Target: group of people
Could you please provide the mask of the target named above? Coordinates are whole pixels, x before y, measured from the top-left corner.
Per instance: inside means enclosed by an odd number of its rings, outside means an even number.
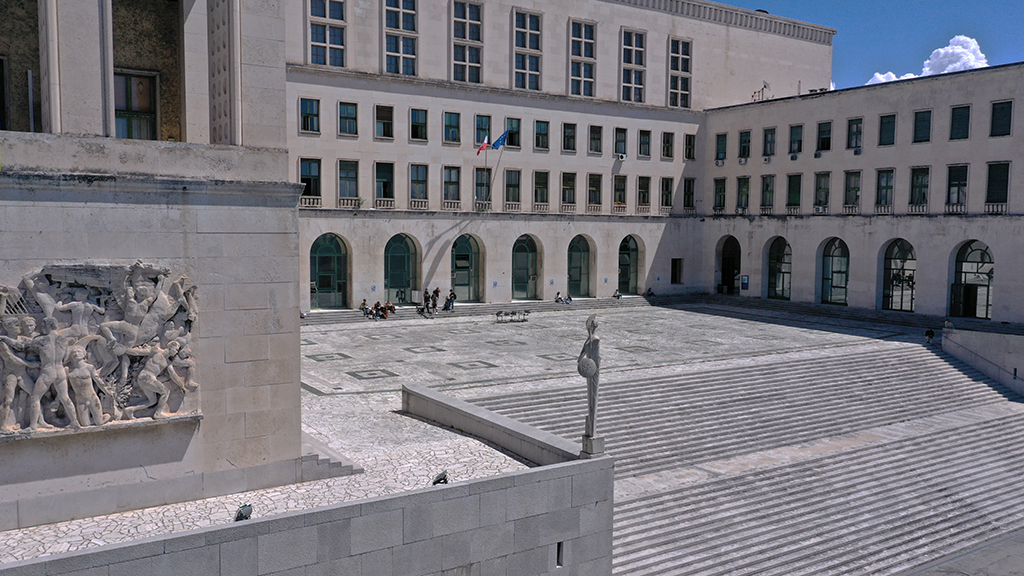
[[[558,303],[571,304],[572,300],[571,295],[566,295],[563,299],[560,292],[556,292],[555,302]]]
[[[434,291],[430,293],[429,289],[425,289],[423,295],[423,312],[432,314],[437,312],[437,307],[441,292],[439,287],[435,287]],[[456,295],[454,289],[450,289],[449,293],[444,301],[442,311],[453,311],[456,299]]]
[[[365,298],[359,306],[365,317],[375,320],[382,319],[387,319],[389,315],[396,313],[396,308],[389,299],[382,305],[378,300],[371,308],[368,304],[367,300]]]

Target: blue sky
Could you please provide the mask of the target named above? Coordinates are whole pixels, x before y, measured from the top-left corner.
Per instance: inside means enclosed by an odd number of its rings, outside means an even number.
[[[952,1],[892,0],[888,1],[870,0],[859,1],[839,0],[725,0],[721,3],[751,9],[763,9],[775,15],[832,27],[838,31],[833,43],[833,80],[838,89],[863,85],[876,73],[894,72],[897,77],[908,73],[921,74],[923,62],[937,49],[946,47],[953,36],[962,35],[976,39],[990,66],[1024,61],[1024,0],[972,0]]]

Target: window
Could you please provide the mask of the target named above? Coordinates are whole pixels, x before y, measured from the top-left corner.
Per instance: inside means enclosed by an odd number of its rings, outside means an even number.
[[[802,174],[793,174],[787,176],[787,207],[799,207],[801,204],[801,194]]]
[[[354,136],[358,134],[357,121],[357,105],[353,103],[339,103],[339,134]]]
[[[803,125],[794,125],[790,126],[789,147],[789,154],[797,154],[802,152],[802,143]]]
[[[1012,102],[1006,102],[992,103],[992,109],[990,133],[990,137],[1007,136],[1011,135],[1012,111]]]
[[[894,171],[890,169],[886,170],[877,170],[876,197],[875,206],[888,206],[892,205],[893,191]]]
[[[341,67],[345,67],[345,3],[341,1],[312,0],[310,4],[310,63],[314,64]]]
[[[930,142],[931,125],[931,113],[930,109],[925,111],[919,111],[914,113],[914,124],[913,143]]]
[[[570,25],[571,32],[570,83],[570,94],[591,97],[595,95],[594,86],[594,74],[596,65],[595,42],[595,25],[574,21]]]
[[[661,207],[666,208],[671,208],[673,201],[673,189],[674,179],[670,177],[661,177]]]
[[[482,83],[482,4],[457,1],[453,3],[453,74],[452,79],[457,82]]]
[[[588,204],[593,205],[601,205],[602,201],[602,174],[588,174]]]
[[[694,208],[695,197],[696,179],[692,178],[684,178],[683,185],[683,208]]]
[[[920,206],[927,205],[927,197],[929,185],[929,175],[930,171],[928,167],[911,168],[911,192],[909,204],[913,206]]]
[[[668,99],[670,107],[690,108],[690,94],[691,90],[690,83],[690,53],[691,45],[689,41],[671,38],[669,44],[669,95]]]
[[[817,142],[816,151],[827,151],[831,150],[831,138],[832,122],[820,122],[817,126]]]
[[[776,128],[765,128],[763,132],[763,156],[774,156],[776,152]]]
[[[346,198],[353,198],[358,197],[358,161],[341,160],[338,165],[339,175],[339,197]]]
[[[562,151],[570,151],[575,152],[576,148],[576,124],[570,124],[563,124],[562,147]]]
[[[645,101],[644,87],[645,83],[645,68],[646,64],[645,53],[645,45],[646,33],[631,31],[622,31],[622,83],[621,92],[622,100],[641,103]]]
[[[444,112],[444,141],[450,143],[459,143],[461,138],[460,123],[460,113],[448,112]]]
[[[534,203],[543,204],[548,204],[549,174],[547,171],[537,171],[534,175]]]
[[[683,284],[683,267],[684,259],[680,258],[671,258],[671,284]]]
[[[562,173],[562,203],[569,205],[575,204],[576,174],[574,173]]]
[[[428,136],[427,125],[427,111],[422,109],[411,109],[410,118],[410,137],[414,140],[427,140]]]
[[[461,171],[459,167],[446,166],[443,170],[443,188],[444,200],[449,201],[460,201],[460,181]]]
[[[862,146],[863,122],[862,118],[848,119],[847,140],[847,149],[860,149]]]
[[[661,154],[662,158],[674,158],[674,133],[668,132],[662,132],[662,149]]]
[[[394,199],[394,163],[377,163],[375,176],[376,184],[376,198],[385,198]]]
[[[427,199],[427,177],[428,169],[427,165],[420,165],[414,164],[410,166],[410,198],[423,200]]]
[[[827,172],[815,174],[815,185],[814,206],[829,206],[830,184],[831,174]]]
[[[1008,200],[1009,163],[990,163],[988,166],[988,177],[985,204],[1000,203],[1006,203]]]
[[[517,148],[521,147],[521,120],[518,118],[506,118],[506,127],[507,133],[505,146]]]
[[[520,190],[521,174],[520,170],[508,169],[505,174],[505,201],[512,203],[520,203]]]
[[[515,42],[514,61],[514,86],[521,89],[540,90],[541,42],[540,44],[541,22],[539,15],[516,11],[514,19],[514,38]]]
[[[534,148],[542,150],[547,150],[549,147],[549,121],[536,120],[535,123],[535,139]]]
[[[726,184],[726,179],[722,178],[718,178],[713,181],[714,189],[714,203],[713,208],[721,210],[725,208]]]
[[[649,157],[651,153],[650,151],[651,141],[651,131],[647,130],[640,130],[638,136],[638,156],[643,157]]]
[[[970,106],[961,106],[952,108],[951,113],[951,121],[950,140],[955,140],[968,139],[970,130]]]
[[[416,0],[386,0],[385,17],[385,72],[393,74],[410,75],[415,76],[417,72],[416,64],[417,52],[417,23]]]
[[[726,158],[727,150],[727,134],[716,134],[716,160],[722,160]]]
[[[637,182],[637,206],[650,206],[651,178],[646,176],[639,176]]]
[[[156,76],[114,74],[115,90],[115,133],[117,138],[127,139],[156,140],[158,136],[156,121],[156,92],[155,88]],[[1,85],[0,90],[5,88]]]
[[[775,175],[763,175],[761,178],[761,206],[770,208],[774,206]]]
[[[684,138],[684,156],[686,160],[695,160],[696,135],[690,134],[686,134]]]
[[[589,126],[589,137],[588,152],[594,154],[600,154],[602,151],[602,126]]]
[[[475,168],[475,200],[478,202],[489,202],[491,199],[491,168]]]
[[[895,145],[896,115],[884,115],[880,117],[879,124],[879,135],[878,146]]]
[[[319,133],[320,129],[319,124],[319,100],[305,99],[300,99],[300,130],[304,132],[310,132]]]
[[[739,134],[739,143],[738,158],[750,158],[751,138],[751,131],[741,131]]]
[[[303,196],[315,196],[319,197],[321,194],[321,161],[318,159],[300,159],[300,182],[304,185]]]
[[[615,137],[614,150],[616,154],[627,154],[627,129],[623,128],[615,128]]]
[[[393,108],[390,106],[381,106],[379,105],[375,107],[376,129],[375,135],[380,138],[393,138]]]
[[[476,129],[475,140],[476,144],[481,144],[486,141],[489,134],[491,117],[482,115],[478,115],[475,117]]]
[[[613,178],[613,203],[617,205],[625,205],[626,201],[626,176],[622,175],[615,175]]]
[[[737,194],[736,207],[738,211],[745,211],[749,206],[749,198],[750,178],[745,176],[743,177],[737,177]]]
[[[966,197],[968,174],[968,166],[964,165],[948,166],[948,179],[946,204],[951,205],[962,205],[966,204]]]
[[[844,181],[844,206],[858,206],[861,184],[861,171],[846,171]]]
[[[840,238],[832,238],[824,247],[822,255],[822,272],[821,299],[822,303],[838,304],[843,305],[847,304],[847,291],[849,268],[849,252],[845,243]]]

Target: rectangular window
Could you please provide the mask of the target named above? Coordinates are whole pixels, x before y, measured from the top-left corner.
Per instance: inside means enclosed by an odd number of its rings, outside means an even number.
[[[475,201],[482,202],[489,202],[491,199],[491,168],[475,168]]]
[[[750,158],[751,138],[751,131],[741,131],[739,134],[739,143],[738,158]]]
[[[420,165],[414,164],[410,166],[410,198],[423,200],[427,199],[427,179],[428,169],[427,165]]]
[[[737,178],[737,192],[736,209],[745,211],[749,206],[749,198],[750,178],[745,176]]]
[[[576,173],[562,173],[562,198],[561,202],[564,204],[571,205],[575,204],[576,177]]]
[[[650,206],[651,178],[646,176],[640,176],[637,181],[637,206]]]
[[[622,175],[613,175],[613,203],[617,205],[625,205],[626,201],[626,185],[627,183],[626,176]]]
[[[305,99],[300,99],[300,109],[301,119],[300,130],[306,132],[312,132],[319,133],[319,100]]]
[[[727,134],[716,134],[716,154],[715,156],[716,160],[725,160],[727,153]]]
[[[647,130],[640,130],[638,134],[638,157],[650,157],[651,153],[651,131]]]
[[[946,204],[953,205],[964,205],[966,202],[966,196],[968,180],[968,166],[964,165],[948,166],[948,183]]]
[[[506,118],[506,127],[507,133],[505,146],[517,148],[521,147],[521,120],[518,118]]]
[[[489,135],[490,127],[491,117],[487,115],[477,115],[475,118],[475,144],[481,144],[486,141]]]
[[[695,160],[696,135],[690,134],[686,134],[684,137],[684,158],[687,160]]]
[[[614,149],[616,154],[627,154],[627,129],[623,128],[615,128],[615,138]]]
[[[848,119],[847,142],[847,149],[860,149],[862,146],[863,124],[863,119],[861,118]]]
[[[646,34],[642,32],[628,31],[622,31],[622,81],[621,92],[622,100],[641,103],[645,101],[645,72],[646,60],[645,56],[646,46],[645,42]]]
[[[674,179],[670,177],[661,177],[661,207],[666,208],[671,208],[673,201],[673,189]]]
[[[879,123],[879,133],[878,146],[886,146],[895,144],[896,121],[896,115],[893,114],[880,116]]]
[[[765,128],[763,132],[763,156],[774,156],[776,152],[776,128]]]
[[[427,140],[428,136],[427,123],[427,111],[422,109],[411,109],[410,116],[410,137],[414,140]]]
[[[662,152],[661,154],[662,158],[668,158],[670,159],[674,157],[674,133],[668,132],[662,132]]]
[[[563,124],[562,147],[562,151],[569,151],[576,152],[576,124],[571,124],[567,123]]]
[[[589,126],[589,137],[588,152],[594,154],[600,154],[602,151],[602,126]]]
[[[687,41],[675,38],[671,38],[669,42],[669,87],[668,102],[670,107],[690,108],[690,65],[691,43]]]
[[[803,125],[794,125],[790,126],[789,145],[789,154],[797,154],[802,152],[802,143]]]
[[[447,166],[443,168],[444,188],[444,200],[451,201],[460,201],[460,195],[461,169],[458,167]]]
[[[393,125],[393,108],[390,106],[383,106],[379,105],[375,107],[376,131],[376,137],[383,138],[394,138]]]
[[[453,80],[457,82],[482,83],[482,4],[458,1],[453,3]]]
[[[764,175],[760,178],[762,183],[761,190],[761,206],[770,208],[774,206],[775,175]]]
[[[831,150],[831,135],[832,123],[830,122],[820,122],[817,126],[817,142],[816,151],[827,151]]]
[[[859,205],[859,198],[861,186],[861,171],[850,171],[845,172],[844,183],[844,206],[855,206]]]
[[[955,140],[968,139],[970,131],[970,106],[961,106],[952,108],[951,113],[951,121],[950,140]]]
[[[684,178],[683,183],[683,207],[691,209],[695,207],[695,197],[696,179],[692,178]]]
[[[313,0],[310,4],[310,63],[313,64],[345,67],[345,39],[346,35],[344,1],[337,1]]]
[[[444,141],[450,143],[459,143],[461,138],[460,119],[460,113],[450,112],[444,112]]]
[[[993,103],[992,108],[990,132],[990,137],[1007,136],[1011,135],[1012,113],[1012,101]]]
[[[594,87],[596,62],[595,41],[595,25],[576,21],[572,21],[570,25],[571,32],[570,47],[571,51],[570,62],[570,93],[574,95],[591,97],[595,95]]]
[[[321,163],[319,159],[300,159],[300,182],[304,185],[303,196],[315,196],[319,197],[321,194]]]
[[[417,72],[417,13],[415,0],[386,0],[385,17],[385,69],[386,73],[416,76]]]
[[[931,113],[930,109],[925,111],[917,111],[914,115],[914,124],[913,143],[930,142],[931,125]]]
[[[992,163],[988,165],[988,177],[985,203],[989,204],[994,203],[1005,203],[1008,201],[1009,163]]]
[[[376,191],[375,189],[376,198],[381,198],[394,199],[394,163],[384,163],[380,162],[376,164],[375,175]]]
[[[925,167],[911,168],[911,192],[909,204],[917,206],[926,205],[929,185],[929,168]]]
[[[718,178],[713,181],[714,189],[714,203],[713,208],[721,210],[725,208],[726,186],[726,179],[722,178]]]
[[[602,205],[602,174],[588,174],[588,204],[593,205]]]
[[[357,105],[354,103],[339,103],[339,134],[354,136],[358,134],[357,117]]]
[[[549,147],[549,121],[536,120],[535,123],[535,141],[534,148],[541,150],[547,150]]]
[[[339,171],[339,197],[346,198],[353,198],[358,197],[358,161],[353,161],[341,160],[338,165]]]
[[[505,187],[505,202],[520,203],[521,171],[510,169],[506,170]]]
[[[799,207],[801,204],[801,194],[802,174],[793,174],[787,176],[787,207]]]
[[[549,174],[547,171],[537,171],[534,175],[534,195],[533,199],[534,203],[543,204],[548,204]]]
[[[514,20],[514,86],[517,88],[540,91],[541,44],[541,19],[539,15],[519,11],[515,11]]]
[[[830,186],[831,174],[827,172],[823,173],[815,173],[815,187],[814,206],[829,206]]]
[[[117,138],[128,139],[153,140],[159,139],[156,122],[157,110],[155,76],[114,74],[115,90],[115,134]],[[6,111],[0,111],[1,115]]]
[[[875,206],[888,206],[892,205],[893,193],[894,171],[890,169],[888,170],[877,170],[876,195]]]
[[[671,258],[671,284],[683,284],[683,279],[684,259],[680,258]]]

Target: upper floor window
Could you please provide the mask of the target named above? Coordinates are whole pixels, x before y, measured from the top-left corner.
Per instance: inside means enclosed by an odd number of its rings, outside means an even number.
[[[456,1],[453,5],[453,80],[459,82],[482,83],[482,5],[477,3],[463,2]]]
[[[970,130],[970,106],[960,106],[952,108],[951,113],[951,119],[950,140],[959,140],[969,138]]]
[[[320,129],[319,124],[319,100],[311,99],[300,99],[300,130],[304,132],[310,132],[319,133]]]
[[[879,123],[879,134],[878,145],[882,146],[895,145],[896,120],[896,115],[894,114],[880,116]]]
[[[789,154],[797,154],[802,152],[802,145],[803,125],[794,125],[790,126],[789,149]]]
[[[591,97],[595,95],[594,89],[596,60],[595,45],[595,24],[573,21],[570,26],[571,31],[570,82],[570,94]]]
[[[858,149],[862,147],[863,123],[863,118],[854,118],[848,120],[847,141],[846,149]]]
[[[600,154],[602,150],[603,131],[601,126],[595,126],[591,125],[589,129],[589,137],[588,152],[594,154]]]
[[[675,38],[671,38],[669,42],[669,106],[673,107],[690,108],[691,77],[690,73],[691,45],[689,41]]]
[[[622,31],[622,83],[621,92],[623,101],[644,102],[645,98],[644,88],[645,84],[645,72],[646,60],[645,56],[646,46],[645,42],[646,34],[641,32],[629,31]]]
[[[485,142],[489,135],[491,117],[488,115],[477,115],[475,118],[475,144],[481,144]]]
[[[614,150],[615,154],[627,154],[627,128],[615,128],[614,138],[615,136]]]
[[[816,151],[829,151],[831,148],[831,140],[832,122],[820,122],[817,126],[817,140]]]
[[[541,150],[547,150],[549,147],[549,121],[536,120],[535,123],[535,137],[534,148]]]
[[[417,19],[416,0],[386,0],[385,19],[385,69],[387,73],[407,75],[417,75],[417,69]]]
[[[966,204],[966,197],[968,178],[968,166],[964,165],[948,166],[947,181],[947,191],[946,204],[953,205],[961,205]]]
[[[318,159],[300,159],[300,181],[305,187],[302,193],[303,196],[321,196],[321,161]]]
[[[718,209],[722,209],[725,207],[726,199],[726,178],[718,178],[713,180],[714,189],[713,208]]]
[[[683,208],[694,208],[696,183],[696,179],[692,178],[684,178],[683,183]]]
[[[662,132],[662,158],[674,158],[674,133],[668,132]]]
[[[929,185],[930,169],[926,167],[911,168],[911,192],[909,204],[917,206],[926,205]]]
[[[913,143],[929,142],[931,133],[931,110],[926,110],[924,111],[916,111],[914,117],[914,126]]]
[[[696,156],[695,154],[696,142],[696,135],[692,134],[686,134],[684,138],[684,158],[687,160],[695,160]]]
[[[443,141],[450,143],[459,143],[460,141],[461,128],[460,121],[460,113],[450,112],[444,112],[444,134]]]
[[[514,59],[514,86],[521,89],[540,90],[541,42],[541,19],[540,15],[516,11],[514,19],[514,40],[515,44]]]
[[[376,128],[375,135],[380,138],[394,138],[393,123],[393,107],[389,106],[385,106],[377,105],[375,109]]]
[[[521,147],[521,119],[517,118],[506,118],[506,137],[505,146],[516,148]]]
[[[893,199],[894,170],[890,169],[878,170],[876,174],[876,197],[875,206],[891,206]]]
[[[716,160],[722,160],[726,158],[727,152],[727,134],[716,134],[716,154],[715,156]]]
[[[155,140],[158,138],[156,119],[156,76],[142,75],[114,74],[115,104],[115,133],[117,138],[130,139]]]
[[[428,198],[427,188],[428,176],[428,165],[423,165],[414,164],[409,167],[410,183],[410,198],[415,199],[424,200]]]
[[[422,109],[411,109],[410,114],[410,138],[414,140],[427,140],[428,136],[427,121],[427,111]]]
[[[345,2],[332,0],[310,0],[310,63],[314,64],[344,67],[345,63],[346,30],[345,23]]]
[[[1011,134],[1012,113],[1012,101],[992,103],[990,137],[1007,136]]]
[[[988,178],[985,203],[989,204],[996,203],[1004,203],[1008,202],[1009,162],[999,162],[988,164]]]
[[[339,134],[354,136],[358,134],[357,111],[357,104],[353,103],[347,103],[341,102],[339,105],[339,121],[338,128]]]
[[[739,134],[739,143],[738,158],[750,158],[751,131],[741,131]]]
[[[638,156],[643,157],[649,157],[651,153],[650,151],[651,141],[651,131],[647,130],[640,130],[638,134]]]
[[[576,152],[576,124],[571,123],[563,124],[562,147],[562,151],[569,151]]]
[[[763,156],[774,156],[776,152],[776,128],[765,128],[763,132]]]

